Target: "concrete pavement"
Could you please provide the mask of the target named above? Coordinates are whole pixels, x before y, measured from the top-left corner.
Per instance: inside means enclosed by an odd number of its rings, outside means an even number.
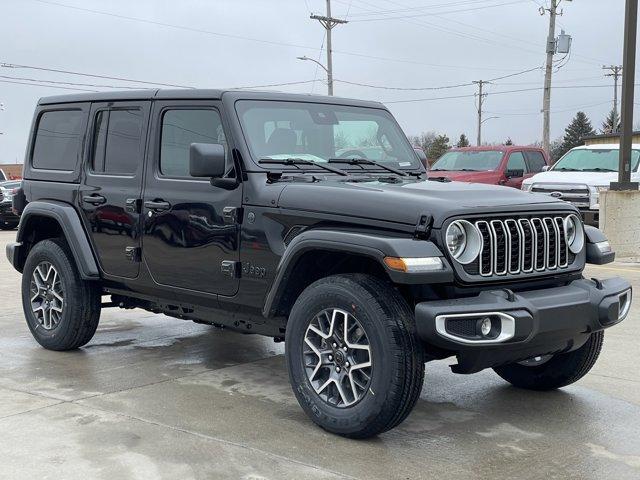
[[[24,322],[19,295],[20,276],[0,257],[0,478],[95,478],[116,479],[179,478],[308,479],[321,478],[413,479],[417,478],[532,479],[640,479],[640,344],[637,339],[640,323],[640,308],[637,302],[626,322],[608,332],[599,362],[585,379],[560,391],[548,393],[526,392],[511,387],[489,370],[470,376],[453,375],[444,361],[428,364],[425,384],[417,406],[409,418],[397,429],[368,441],[351,441],[326,433],[313,425],[297,404],[288,384],[282,346],[259,336],[246,336],[136,310],[105,309],[95,338],[80,351],[60,353],[44,350],[33,340]],[[588,276],[626,276],[640,292],[640,264],[618,264],[588,268]],[[0,232],[0,252],[15,233]]]

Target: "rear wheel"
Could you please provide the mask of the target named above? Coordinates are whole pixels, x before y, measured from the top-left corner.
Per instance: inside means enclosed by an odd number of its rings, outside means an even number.
[[[328,431],[352,438],[367,438],[391,429],[403,421],[413,408],[420,394],[424,377],[424,362],[421,344],[416,337],[412,312],[405,301],[391,285],[376,278],[364,275],[338,275],[319,280],[307,288],[296,301],[289,318],[286,335],[286,359],[291,383],[299,403],[314,422]]]
[[[494,368],[495,372],[506,381],[519,388],[534,390],[550,390],[560,388],[571,384],[577,381],[589,372],[596,362],[602,347],[604,332],[600,331],[592,334],[583,346],[571,352],[562,354],[541,356],[516,363]]]
[[[39,241],[30,251],[23,270],[22,287],[22,298],[23,308],[29,329],[37,342],[45,348],[52,350],[69,350],[77,348],[89,342],[95,333],[99,320],[101,305],[100,287],[95,283],[82,280],[66,242],[60,239]]]

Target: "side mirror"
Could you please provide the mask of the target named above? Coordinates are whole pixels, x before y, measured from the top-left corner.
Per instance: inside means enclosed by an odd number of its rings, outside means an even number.
[[[549,170],[550,168],[550,166],[549,165],[545,165],[542,167],[542,171],[545,172]]]
[[[505,177],[510,178],[516,178],[523,177],[524,175],[524,170],[522,169],[511,169],[505,171]]]
[[[225,150],[222,144],[192,143],[190,146],[189,170],[192,177],[220,178],[224,176],[226,165]]]
[[[429,170],[429,165],[427,157],[423,149],[414,147],[414,151],[426,170]]]

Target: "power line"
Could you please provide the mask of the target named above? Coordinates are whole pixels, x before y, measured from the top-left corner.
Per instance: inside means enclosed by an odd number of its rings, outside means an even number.
[[[35,70],[66,74],[80,76],[98,78],[112,80],[127,81],[125,82],[161,86],[184,88],[193,88],[195,87],[189,86],[139,80],[122,77],[110,76],[98,74],[91,74],[83,72],[73,71],[45,67],[19,64],[15,64],[4,62],[0,62],[0,67],[9,68],[15,68]]]
[[[397,14],[407,12],[412,12],[436,9],[444,7],[450,8],[451,7],[455,7],[463,5],[471,5],[492,2],[496,0],[461,0],[463,1],[450,2],[438,4],[434,4],[419,6],[414,6],[398,9],[394,9],[371,11],[365,11],[352,14],[352,17],[360,17],[393,14]],[[337,2],[345,4],[345,0],[336,0]]]
[[[38,79],[26,77],[18,77],[12,76],[0,75],[0,78],[6,79],[26,81],[33,82],[37,82],[50,84],[54,84],[74,86],[82,86],[103,88],[124,89],[138,90],[140,87],[121,86],[115,85],[94,84],[70,82],[49,80],[43,79]]]
[[[578,105],[561,109],[553,109],[551,112],[552,114],[557,113],[561,113],[570,111],[574,111],[578,109],[587,108],[604,105],[609,103],[609,101],[602,102],[596,103]],[[484,111],[487,113],[495,115],[508,116],[530,116],[539,115],[542,113],[540,111],[530,112],[504,112]]]
[[[78,91],[93,92],[98,92],[95,90],[86,89],[80,88],[76,88],[59,86],[47,84],[43,84],[24,82],[20,81],[8,80],[0,80],[0,83],[15,84],[33,86],[61,89],[68,90]]]
[[[427,16],[445,15],[455,13],[466,12],[504,6],[522,3],[529,0],[512,0],[512,1],[489,5],[446,11],[435,14],[430,12],[391,17],[369,18],[370,19],[352,20],[355,22],[367,22],[387,20],[394,20],[416,18]]]
[[[475,82],[469,82],[458,84],[440,86],[430,87],[396,87],[370,84],[344,80],[337,79],[334,81],[342,83],[369,88],[398,91],[431,91],[451,89],[475,85]],[[485,81],[485,83],[508,78],[532,72],[541,69],[541,67],[535,67],[533,68],[498,77]]]
[[[466,98],[475,97],[477,94],[467,94],[465,95],[450,96],[442,97],[438,97],[415,99],[383,101],[381,102],[387,104],[410,103],[421,102],[438,100],[451,99]],[[526,92],[543,90],[545,87],[536,87],[534,88],[519,89],[503,91],[494,91],[486,95],[498,95],[505,94]],[[593,88],[610,88],[610,85],[571,85],[569,86],[553,86],[552,89],[565,89],[572,88],[570,89]]]
[[[179,25],[172,24],[150,20],[138,17],[134,17],[81,7],[74,6],[47,0],[31,0],[44,4],[100,15],[126,20],[139,22],[153,25],[211,35],[221,37],[254,42],[278,46],[320,51],[317,47],[262,39],[218,32]],[[363,58],[398,63],[418,65],[439,68],[463,69],[468,70],[472,68],[475,70],[498,71],[508,71],[508,69],[497,67],[482,67],[484,66],[472,67],[467,65],[456,65],[434,64],[414,60],[389,57],[378,56],[362,53],[338,50],[334,50],[334,53],[359,58]],[[138,83],[147,83],[156,85],[189,88],[181,85],[174,85],[151,82],[133,82]],[[481,38],[475,38],[466,36],[475,40],[481,40]]]

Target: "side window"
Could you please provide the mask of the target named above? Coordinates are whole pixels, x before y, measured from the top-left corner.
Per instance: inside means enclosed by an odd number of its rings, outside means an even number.
[[[32,166],[36,169],[58,170],[71,171],[75,169],[83,138],[84,114],[79,110],[60,110],[44,112],[39,118],[32,155]]]
[[[162,175],[176,177],[189,177],[189,151],[191,143],[199,143],[222,144],[227,151],[227,144],[220,115],[216,110],[208,109],[177,109],[165,111],[162,117],[162,124],[159,168]]]
[[[512,152],[510,155],[507,166],[507,170],[523,170],[523,173],[527,173],[527,168],[524,156],[522,152]]]
[[[542,153],[538,151],[527,151],[526,154],[529,166],[529,171],[532,173],[537,173],[541,172],[546,164],[544,157]]]
[[[97,113],[95,119],[92,168],[95,173],[118,174],[131,174],[136,172],[140,161],[143,141],[143,119],[141,109],[119,109],[117,110],[104,110]]]

